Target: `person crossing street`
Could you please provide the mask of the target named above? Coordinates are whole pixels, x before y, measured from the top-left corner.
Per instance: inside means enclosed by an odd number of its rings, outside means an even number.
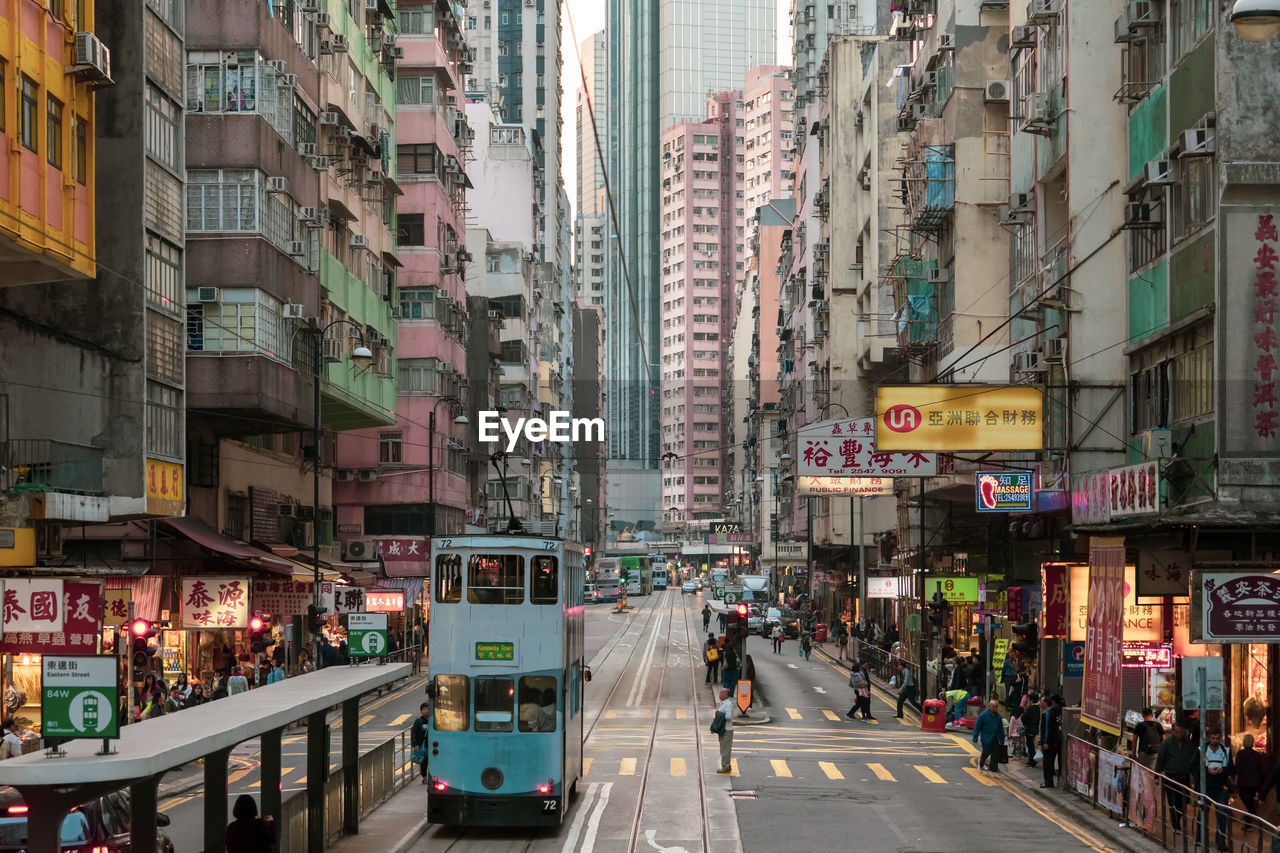
[[[988,704],[987,709],[980,714],[975,722],[972,739],[975,744],[981,741],[982,749],[978,764],[980,771],[984,769],[984,764],[988,764],[990,773],[999,773],[1000,749],[1005,743],[1005,733],[1003,720],[999,712],[999,703],[993,699]]]

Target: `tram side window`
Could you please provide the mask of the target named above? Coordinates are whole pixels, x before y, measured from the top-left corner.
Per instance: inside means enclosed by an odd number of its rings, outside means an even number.
[[[467,730],[469,726],[469,712],[468,677],[464,675],[442,674],[435,677],[437,693],[434,705],[434,728],[438,731],[458,732]]]
[[[530,601],[534,604],[556,604],[558,600],[558,561],[555,557],[547,556],[540,556],[532,558],[531,583],[531,590]]]
[[[512,554],[474,555],[469,558],[468,565],[467,589],[468,601],[473,604],[522,604],[524,600],[524,557]]]
[[[457,603],[461,601],[462,585],[462,577],[461,558],[455,554],[445,554],[438,557],[436,563],[435,600],[440,603]]]
[[[513,680],[507,677],[480,676],[475,678],[475,692],[474,711],[476,732],[508,732],[513,730],[514,687]]]
[[[554,676],[525,676],[520,678],[519,711],[519,731],[524,732],[553,732],[557,730],[557,711],[558,699],[556,687],[556,680]]]
[[[572,664],[570,680],[570,716],[575,718],[578,714],[581,706],[580,702],[581,698],[582,683],[580,663],[576,661]]]

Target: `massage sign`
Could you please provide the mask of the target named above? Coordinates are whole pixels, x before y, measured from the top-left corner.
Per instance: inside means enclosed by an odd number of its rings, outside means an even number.
[[[1206,573],[1201,575],[1202,621],[1202,639],[1207,642],[1274,642],[1280,635],[1280,576],[1272,574],[1240,573]]]

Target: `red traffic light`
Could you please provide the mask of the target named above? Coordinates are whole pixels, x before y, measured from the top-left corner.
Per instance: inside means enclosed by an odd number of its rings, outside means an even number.
[[[255,632],[263,630],[265,623],[263,619],[259,616],[255,615],[250,618],[249,625],[250,630]]]
[[[136,637],[147,637],[151,629],[150,623],[144,619],[136,619],[131,624],[131,633]]]
[[[747,605],[744,603],[739,603],[737,606],[737,615],[742,618],[747,618],[749,610]]]

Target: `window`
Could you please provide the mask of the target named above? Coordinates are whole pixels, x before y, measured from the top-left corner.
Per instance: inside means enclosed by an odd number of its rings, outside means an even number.
[[[1167,426],[1168,399],[1169,395],[1167,362],[1161,361],[1130,376],[1130,387],[1132,403],[1132,419],[1131,432],[1136,434],[1150,428],[1163,428]]]
[[[425,246],[425,239],[424,214],[420,213],[413,214],[403,213],[397,216],[397,246]]]
[[[147,381],[146,431],[146,450],[167,457],[182,459],[184,434],[182,392],[154,381]]]
[[[466,731],[469,727],[469,679],[466,675],[446,674],[435,675],[436,695],[433,711],[433,728],[438,731],[451,732]]]
[[[559,599],[558,590],[558,562],[556,558],[548,556],[541,556],[532,558],[530,602],[534,604],[557,604]]]
[[[1216,211],[1216,157],[1183,157],[1176,161],[1176,167],[1180,173],[1181,181],[1170,185],[1170,210],[1173,216],[1173,239],[1177,240],[1196,232],[1214,218]]]
[[[518,555],[501,554],[497,555],[474,555],[469,558],[467,582],[468,601],[473,604],[522,604],[524,599],[524,558]]]
[[[185,349],[183,343],[183,327],[181,321],[149,311],[146,318],[147,330],[147,357],[146,368],[148,375],[177,384],[182,384],[184,376]]]
[[[47,96],[47,130],[46,134],[47,150],[47,162],[56,169],[62,169],[63,153],[63,103],[52,96]]]
[[[405,34],[432,34],[434,30],[434,8],[430,6],[418,6],[411,10],[402,9],[397,12],[397,21],[400,33]]]
[[[87,185],[88,166],[87,119],[76,115],[73,124],[73,133],[75,180],[82,185]],[[3,110],[3,98],[0,96],[0,110]],[[3,122],[0,118],[0,130],[3,130]]]
[[[293,144],[293,120],[294,98],[292,88],[279,85],[281,73],[267,64],[253,51],[189,51],[186,69],[186,93],[187,108],[189,112],[251,113],[260,115],[282,136]]]
[[[7,61],[0,57],[0,134],[6,130],[7,105],[7,87],[8,83],[7,70]]]
[[[25,75],[21,75],[20,94],[20,104],[19,123],[21,144],[29,150],[36,151],[38,147],[38,133],[36,123],[36,118],[38,87],[36,83]]]
[[[514,712],[514,683],[512,678],[501,676],[480,676],[475,678],[475,692],[474,711],[476,732],[508,732],[513,730]]]
[[[397,464],[403,462],[403,434],[398,432],[381,433],[379,437],[379,463]]]
[[[522,676],[519,682],[519,732],[555,732],[558,728],[557,712],[558,708],[558,698],[556,686],[556,678],[552,676]]]
[[[430,105],[436,103],[435,92],[435,78],[431,76],[402,76],[397,79],[397,101],[399,105]]]
[[[414,175],[435,175],[440,178],[438,151],[434,144],[409,144],[397,146],[397,163],[396,168],[397,176]]]
[[[435,587],[435,601],[439,603],[457,603],[461,602],[462,583],[461,558],[453,553],[437,556],[436,564]]]
[[[175,170],[179,169],[180,133],[177,104],[164,96],[158,88],[148,85],[146,95],[145,134],[145,144],[147,153],[163,164]]]
[[[424,394],[433,395],[438,393],[438,372],[436,366],[438,362],[434,359],[428,358],[403,359],[397,361],[397,394]]]

